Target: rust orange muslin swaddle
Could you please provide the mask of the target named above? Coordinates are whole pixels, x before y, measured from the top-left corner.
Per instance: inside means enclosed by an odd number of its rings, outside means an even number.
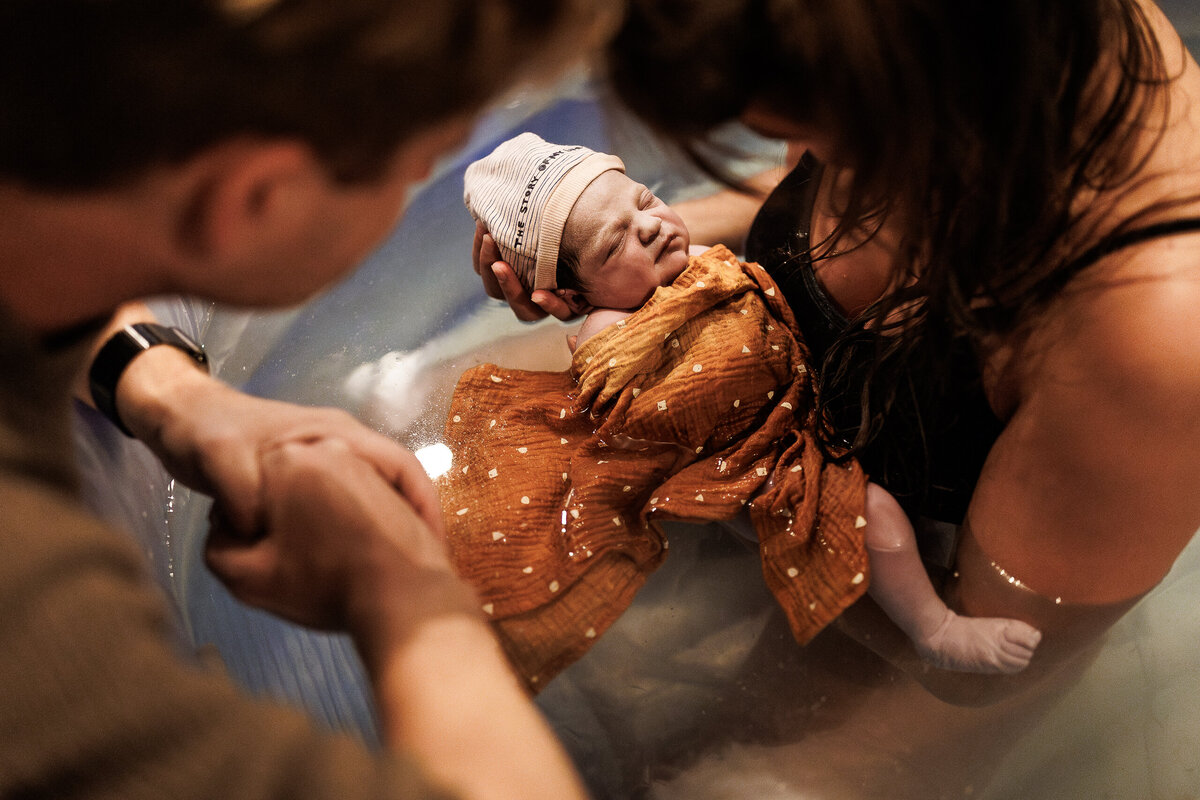
[[[458,572],[474,584],[519,675],[535,690],[580,656],[628,606],[649,573],[661,563],[668,544],[655,522],[666,520],[708,521],[728,519],[747,507],[758,536],[766,583],[784,610],[797,641],[806,642],[863,593],[869,576],[862,532],[866,480],[857,463],[829,464],[814,442],[815,411],[812,380],[792,315],[771,278],[756,264],[741,264],[727,248],[719,246],[691,259],[688,269],[628,318],[594,335],[578,349],[567,372],[530,372],[485,364],[465,372],[456,388],[446,426],[446,442],[453,454],[452,468],[438,481],[452,555]]]

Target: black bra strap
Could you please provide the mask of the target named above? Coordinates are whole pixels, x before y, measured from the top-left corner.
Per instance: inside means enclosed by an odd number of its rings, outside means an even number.
[[[1153,224],[1123,232],[1094,246],[1075,259],[1064,273],[1072,276],[1091,266],[1105,257],[1122,249],[1153,239],[1183,233],[1200,231],[1200,218],[1183,218]]]

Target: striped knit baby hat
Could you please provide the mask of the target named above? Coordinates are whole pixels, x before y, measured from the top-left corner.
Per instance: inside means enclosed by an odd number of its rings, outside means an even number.
[[[597,152],[582,146],[566,146],[546,142],[536,134],[527,132],[502,143],[489,155],[471,164],[464,175],[464,202],[474,218],[483,222],[495,241],[502,255],[528,290],[556,288],[556,271],[562,233],[568,216],[577,199],[592,181],[605,171],[612,169],[624,172],[624,163],[615,156]]]

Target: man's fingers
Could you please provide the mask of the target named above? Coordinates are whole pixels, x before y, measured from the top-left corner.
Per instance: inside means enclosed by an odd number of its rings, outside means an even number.
[[[364,455],[376,464],[381,476],[399,492],[413,509],[418,517],[440,538],[444,538],[444,526],[439,498],[436,490],[418,459],[410,452],[384,436],[380,443],[367,445],[368,451]]]

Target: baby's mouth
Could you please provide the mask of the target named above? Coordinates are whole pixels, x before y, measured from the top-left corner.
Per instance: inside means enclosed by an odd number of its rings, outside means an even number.
[[[677,238],[677,234],[669,234],[662,238],[662,244],[655,258],[656,261],[661,260],[663,256],[667,253],[670,248],[672,242]]]

